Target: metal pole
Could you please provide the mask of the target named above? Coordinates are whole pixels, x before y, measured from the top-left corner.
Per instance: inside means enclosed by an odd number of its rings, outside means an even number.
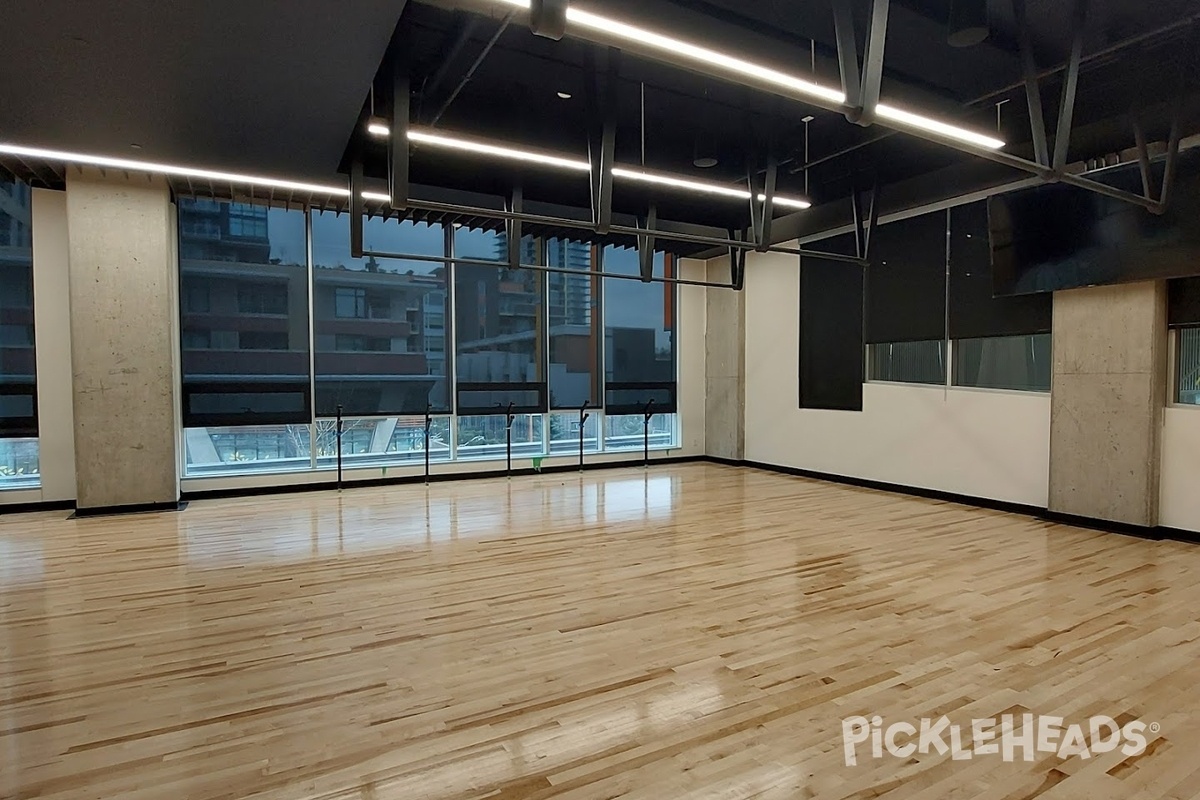
[[[649,463],[649,446],[648,442],[649,434],[649,423],[654,415],[653,406],[655,401],[652,397],[647,404],[644,413],[644,468],[648,469]]]
[[[511,479],[511,471],[512,467],[511,462],[512,440],[511,429],[515,416],[512,412],[514,403],[510,401],[506,414],[506,477]]]
[[[463,215],[497,219],[517,219],[534,224],[580,229],[595,232],[595,225],[589,221],[499,209],[423,200],[410,198],[408,208],[439,213]],[[653,234],[656,239],[689,243],[734,247],[747,250],[757,249],[755,243],[725,238],[665,230],[648,231],[634,226],[612,225],[608,232],[633,236]],[[863,267],[867,265],[856,257],[773,244],[767,251],[803,256],[822,257],[829,260],[856,264]],[[1005,154],[1001,155],[1022,164],[1029,164],[1021,159]],[[391,257],[410,257],[405,255],[392,255]]]
[[[424,429],[425,433],[424,448],[425,482],[428,486],[430,475],[430,433],[432,421],[431,414],[431,404],[427,404],[427,408],[425,414],[425,422]]]
[[[580,409],[579,442],[579,468],[582,473],[584,464],[584,454],[585,424],[590,415],[586,411],[590,404],[590,400],[585,400]]]
[[[343,486],[343,465],[342,446],[343,424],[343,406],[338,404],[336,410],[336,429],[335,433],[336,437],[337,461],[337,490],[341,493]]]

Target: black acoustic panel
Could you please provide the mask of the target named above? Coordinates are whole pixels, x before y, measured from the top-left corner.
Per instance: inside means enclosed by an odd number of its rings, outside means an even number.
[[[994,296],[993,285],[987,202],[981,201],[950,209],[950,232],[949,333],[950,339],[966,339],[1046,333],[1051,330],[1052,298],[1050,294],[1012,296]]]
[[[459,416],[478,416],[499,415],[508,413],[519,414],[538,414],[547,412],[547,387],[545,383],[459,383],[457,389],[457,412]]]
[[[318,417],[333,417],[340,405],[345,417],[414,416],[424,415],[428,409],[432,414],[444,414],[450,412],[446,406],[430,403],[432,388],[438,380],[436,375],[424,379],[344,381],[323,378],[319,376],[316,380],[316,411]]]
[[[1002,295],[1042,293],[1074,288],[1140,281],[1200,276],[1200,227],[1194,223],[1200,216],[1200,151],[1181,151],[1174,183],[1165,212],[1159,216],[1134,204],[1063,184],[1049,184],[989,198],[989,206],[995,292]],[[1143,190],[1139,165],[1127,164],[1096,173],[1095,180],[1139,195]],[[1165,164],[1161,160],[1151,165],[1154,185],[1162,186]]]
[[[220,427],[250,425],[308,424],[312,421],[310,385],[306,382],[246,382],[242,383],[220,382],[185,381],[182,388],[183,427]]]
[[[800,275],[799,407],[807,408],[861,411],[863,406],[864,337],[863,333],[865,276],[862,268],[848,264],[807,258],[802,260]]]
[[[942,211],[880,226],[871,235],[866,284],[866,342],[873,344],[918,341],[941,340],[945,337],[946,295],[946,213]]]
[[[0,383],[0,438],[33,438],[38,436],[38,424],[36,386],[33,382],[25,383]]]
[[[1168,324],[1172,327],[1182,327],[1200,325],[1200,278],[1182,278],[1168,281]]]
[[[611,383],[605,385],[605,412],[609,415],[630,415],[646,413],[677,413],[677,388],[674,382]],[[647,405],[653,400],[653,405]]]

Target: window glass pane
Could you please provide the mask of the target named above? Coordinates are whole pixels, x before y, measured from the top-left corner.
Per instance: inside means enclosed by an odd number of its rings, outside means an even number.
[[[954,385],[973,387],[1036,391],[1049,391],[1051,380],[1051,334],[1037,334],[1035,335],[995,337],[955,340],[953,345],[954,361]]]
[[[306,425],[273,425],[267,426],[207,427],[185,429],[186,476],[199,476],[211,474],[249,473],[272,471],[294,471],[310,469],[310,427]]]
[[[495,415],[458,417],[458,440],[457,459],[504,458],[506,454],[506,415]],[[514,416],[511,434],[513,456],[537,456],[545,453],[543,437],[543,414],[520,414]]]
[[[1200,328],[1180,328],[1178,341],[1177,382],[1178,389],[1177,399],[1179,403],[1200,405]]]
[[[0,179],[0,436],[35,437],[37,432],[32,263],[31,192],[27,184]]]
[[[379,419],[343,419],[342,456],[344,468],[406,464],[423,464],[425,457],[424,416],[404,416]],[[316,426],[318,467],[336,467],[337,453],[336,419],[318,419]],[[450,418],[446,416],[431,417],[429,444],[430,462],[447,461],[450,457]]]
[[[180,240],[181,308],[184,424],[188,427],[265,424],[280,425],[309,422],[310,412],[307,249],[304,212],[219,201],[180,198],[178,205]]]
[[[0,438],[0,490],[8,489],[37,488],[40,484],[39,451],[39,441],[35,438]]]
[[[543,297],[544,273],[525,270],[456,263],[455,292],[457,348],[458,410],[461,415],[499,413],[511,403],[516,411],[530,413],[544,411],[546,406]],[[506,252],[505,234],[460,228],[454,231],[455,256],[503,260]],[[535,242],[528,238],[522,243],[523,261],[535,262]]]
[[[644,424],[644,414],[605,416],[605,450],[642,450],[645,445],[646,430]],[[676,414],[656,414],[651,418],[648,428],[649,448],[660,449],[676,446]]]
[[[553,413],[549,415],[550,435],[550,452],[554,454],[570,454],[579,452],[580,434],[580,418],[578,413]],[[582,429],[583,435],[584,453],[599,451],[599,412],[590,411]]]
[[[312,217],[314,275],[314,316],[317,416],[333,416],[341,404],[344,416],[360,416],[424,414],[428,405],[435,412],[449,411],[447,368],[447,269],[445,263],[372,257],[350,258],[348,214],[314,213]],[[364,246],[371,251],[444,257],[445,243],[443,226],[375,218],[364,221]]]
[[[560,239],[549,239],[546,243],[546,266],[573,270],[579,274],[547,273],[548,292],[550,365],[549,380],[550,407],[555,409],[578,408],[586,401],[595,407],[600,403],[597,394],[599,354],[599,278],[588,274],[593,268],[593,246],[587,243]]]
[[[669,283],[645,283],[628,279],[605,278],[604,285],[605,354],[606,376],[605,410],[619,414],[641,409],[651,399],[655,400],[654,408],[666,413],[675,410],[675,348],[676,286]],[[603,272],[631,275],[639,275],[638,253],[634,248],[607,246],[603,256]],[[657,252],[654,262],[654,275],[674,277],[674,259]]]
[[[944,385],[946,377],[945,341],[928,341],[873,344],[868,346],[868,380]]]

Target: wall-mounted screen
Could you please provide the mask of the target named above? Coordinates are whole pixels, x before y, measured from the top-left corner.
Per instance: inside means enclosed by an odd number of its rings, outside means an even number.
[[[1157,215],[1134,204],[1064,184],[1050,184],[994,197],[989,200],[989,225],[992,245],[993,287],[996,295],[1033,294],[1087,286],[1200,275],[1200,151],[1181,152],[1166,214]],[[1141,172],[1136,163],[1108,169],[1093,177],[1106,184],[1138,194],[1143,192]],[[1162,160],[1152,166],[1155,187],[1161,186],[1164,170]]]

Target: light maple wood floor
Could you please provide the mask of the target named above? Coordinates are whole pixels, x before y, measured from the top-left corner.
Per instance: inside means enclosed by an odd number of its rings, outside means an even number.
[[[727,467],[688,465],[571,475],[197,502],[183,513],[66,521],[62,513],[0,518],[0,798],[175,800],[223,798],[409,800],[428,798],[929,798],[1141,800],[1200,797],[1200,547],[1084,531],[1018,516]],[[879,713],[887,722],[946,714],[957,722],[1026,710],[1082,722],[1094,714],[1159,723],[1145,753],[1007,763],[995,756],[964,761],[933,755],[843,763],[841,719]]]

